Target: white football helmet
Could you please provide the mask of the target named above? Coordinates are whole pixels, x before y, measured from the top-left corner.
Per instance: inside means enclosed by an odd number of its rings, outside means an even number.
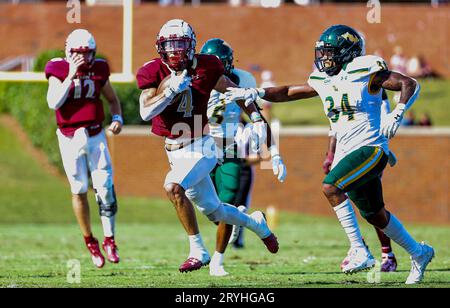
[[[71,55],[74,52],[84,53],[88,53],[87,58],[87,63],[86,65],[90,67],[94,62],[95,60],[96,47],[96,43],[94,38],[92,34],[88,31],[84,29],[77,29],[70,33],[66,40],[65,47],[65,53],[67,60]]]
[[[176,71],[181,71],[188,67],[189,62],[193,60],[195,52],[196,42],[196,36],[191,26],[183,20],[179,19],[172,19],[162,26],[157,36],[156,48],[163,61],[172,69]]]

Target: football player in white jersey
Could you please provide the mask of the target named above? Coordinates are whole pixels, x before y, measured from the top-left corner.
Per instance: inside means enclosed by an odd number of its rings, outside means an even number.
[[[216,90],[212,90],[208,104],[209,134],[215,139],[219,153],[222,162],[217,164],[211,173],[211,177],[220,200],[225,203],[235,205],[242,211],[246,211],[246,207],[241,204],[237,203],[237,197],[240,187],[240,179],[242,166],[244,158],[238,155],[238,146],[236,140],[236,136],[241,124],[242,109],[235,101],[226,101],[224,95]],[[234,68],[233,63],[233,50],[229,44],[220,38],[214,38],[207,41],[201,49],[200,54],[216,55],[224,65],[225,70],[224,74],[237,85],[241,87],[252,88],[256,87],[256,81],[252,74],[244,70]],[[231,237],[237,238],[238,234],[240,228],[220,222],[217,232],[216,243],[216,250],[210,262],[210,275],[215,276],[224,276],[228,275],[223,266],[224,254]],[[279,181],[283,181],[286,175],[286,168],[276,148],[276,145],[272,145],[272,159],[281,170],[278,174]]]
[[[396,271],[397,267],[397,261],[392,249],[391,241],[389,237],[385,235],[383,231],[376,227],[374,227],[381,245],[381,261],[381,272],[392,272]],[[330,130],[329,135],[328,151],[327,151],[325,159],[322,166],[324,173],[327,175],[330,171],[331,166],[332,166],[335,154],[337,140],[336,136],[336,132]],[[390,107],[388,97],[386,91],[382,89],[381,118],[382,119],[390,113]],[[393,167],[396,163],[396,158],[393,152],[390,150],[388,163]],[[341,264],[341,269],[347,265],[349,261],[346,257]]]
[[[381,230],[410,254],[412,262],[411,271],[405,283],[414,284],[423,280],[425,269],[434,256],[434,250],[431,246],[415,241],[396,217],[385,209],[380,176],[388,161],[389,151],[388,140],[396,134],[403,116],[417,98],[420,88],[416,80],[396,72],[390,71],[382,58],[371,55],[363,55],[363,40],[355,30],[345,25],[334,25],[323,32],[315,46],[315,61],[316,69],[310,76],[306,84],[258,89],[231,89],[225,94],[230,100],[243,99],[250,101],[260,97],[273,102],[290,101],[320,96],[324,106],[324,111],[330,122],[331,130],[335,132],[337,140],[335,156],[330,171],[323,181],[323,192],[334,210],[349,239],[351,246],[347,256],[348,262],[342,269],[344,273],[354,273],[374,266],[375,261],[363,241],[350,200],[354,202],[361,214],[367,221]],[[382,121],[381,114],[382,89],[402,92],[400,100],[395,108]]]

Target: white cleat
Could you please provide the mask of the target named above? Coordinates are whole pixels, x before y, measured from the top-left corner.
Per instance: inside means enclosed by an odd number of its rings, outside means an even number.
[[[215,266],[211,266],[210,264],[210,276],[221,277],[223,277],[229,275],[229,273],[225,271],[224,267],[223,265]]]
[[[264,215],[261,211],[256,211],[249,215],[256,223],[251,230],[257,234],[261,239],[264,239],[270,236],[272,233],[267,224],[267,222]]]
[[[422,252],[421,256],[414,260],[411,256],[412,266],[410,272],[405,284],[415,284],[420,282],[423,280],[425,271],[427,266],[431,261],[434,258],[435,254],[434,250],[431,246],[427,245],[423,242],[421,242]]]
[[[233,225],[233,229],[230,237],[229,244],[233,244],[238,239],[239,235],[242,231],[243,230],[243,226],[239,226]],[[247,212],[247,208],[244,206],[242,205],[238,207],[238,209],[240,212],[245,213]]]
[[[368,249],[364,247],[365,248],[351,248],[348,252],[347,256],[344,260],[346,261],[341,265],[342,271],[346,274],[351,274],[370,269],[370,268],[374,267],[376,261]]]

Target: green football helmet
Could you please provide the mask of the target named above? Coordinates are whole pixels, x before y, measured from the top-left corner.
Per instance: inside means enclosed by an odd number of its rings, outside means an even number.
[[[217,56],[220,59],[224,66],[226,75],[230,75],[234,67],[233,64],[233,50],[229,44],[223,40],[218,38],[214,38],[209,40],[203,45],[201,49],[200,54],[208,54]]]
[[[330,76],[337,74],[345,63],[351,62],[355,58],[364,54],[364,40],[358,32],[352,28],[344,25],[333,25],[324,31],[316,43],[315,50],[315,64],[318,70],[325,73]]]

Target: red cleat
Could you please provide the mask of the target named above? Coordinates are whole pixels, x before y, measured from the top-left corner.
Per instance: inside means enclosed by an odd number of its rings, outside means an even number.
[[[105,252],[107,256],[108,261],[112,263],[119,263],[120,259],[118,253],[118,249],[115,243],[114,237],[105,237],[105,238],[102,244],[103,249]]]
[[[180,266],[179,271],[183,273],[185,272],[189,272],[197,270],[204,266],[208,265],[210,261],[209,259],[206,263],[205,261],[205,263],[196,258],[190,257]]]
[[[279,248],[279,244],[276,236],[272,233],[271,234],[271,235],[261,240],[263,241],[269,251],[274,254],[278,252]]]
[[[100,250],[99,244],[97,239],[93,237],[86,239],[89,241],[86,241],[86,245],[91,255],[92,262],[93,262],[96,267],[101,268],[104,266],[105,262],[104,256],[102,254]]]

